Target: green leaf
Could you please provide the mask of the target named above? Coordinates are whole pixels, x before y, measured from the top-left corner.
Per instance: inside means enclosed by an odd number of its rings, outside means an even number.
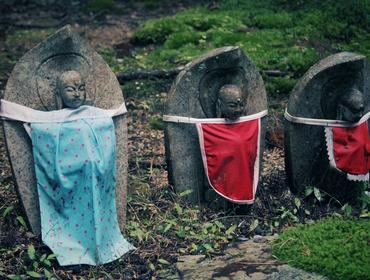
[[[30,276],[34,278],[42,278],[42,276],[38,273],[34,271],[27,271],[26,273]]]
[[[206,250],[211,252],[214,251],[214,250],[211,244],[207,243],[202,246],[206,249]]]
[[[33,245],[29,245],[27,250],[28,256],[30,260],[35,260],[35,247]]]
[[[10,206],[6,208],[3,213],[2,216],[4,219],[14,208],[14,206]]]
[[[21,225],[26,229],[27,229],[27,226],[25,221],[22,216],[17,216],[17,218],[16,218]]]
[[[190,189],[188,190],[186,190],[180,193],[179,192],[179,197],[183,197],[188,195],[192,193],[194,191]]]
[[[46,269],[43,270],[43,271],[45,275],[48,279],[52,277],[52,273],[50,272]]]
[[[12,280],[22,280],[22,277],[19,275],[8,275],[7,277]]]
[[[352,206],[347,203],[341,208],[343,210],[346,216],[350,216],[352,213]]]
[[[301,202],[299,198],[295,198],[294,201],[295,204],[298,209],[300,208],[301,204]]]
[[[186,236],[186,232],[182,229],[178,231],[177,230],[176,234],[178,237],[183,238]]]
[[[46,258],[46,256],[48,255],[44,254],[40,257],[40,261],[43,262]]]
[[[172,224],[170,223],[168,224],[167,225],[165,228],[163,232],[166,233],[172,226]]]
[[[107,272],[103,270],[103,271],[100,272],[102,273],[108,278],[106,279],[114,280],[114,278]]]
[[[49,255],[48,255],[47,259],[50,260],[54,259],[59,255],[57,254],[51,254]]]
[[[251,224],[249,228],[250,233],[251,232],[256,229],[259,223],[258,219],[255,219]]]
[[[304,211],[306,215],[310,215],[311,214],[309,210],[307,209],[304,210]]]
[[[228,235],[229,235],[234,232],[237,227],[237,225],[232,225],[231,227],[226,230],[225,234]]]
[[[315,187],[314,188],[314,194],[316,198],[318,201],[322,201],[323,197],[322,199],[322,195],[319,189]]]
[[[155,271],[155,267],[153,263],[149,262],[148,266],[150,270]]]
[[[191,246],[191,252],[195,252],[198,251],[198,245],[197,245],[194,243],[192,243]]]
[[[182,210],[181,206],[177,203],[175,203],[175,208],[178,215],[181,215],[183,211]]]
[[[305,195],[306,197],[312,194],[314,190],[314,188],[312,187],[308,188],[307,188],[305,192]]]
[[[215,221],[215,224],[221,229],[226,227],[219,221]]]
[[[167,260],[163,259],[158,259],[158,262],[161,264],[166,265],[170,265],[170,264]]]

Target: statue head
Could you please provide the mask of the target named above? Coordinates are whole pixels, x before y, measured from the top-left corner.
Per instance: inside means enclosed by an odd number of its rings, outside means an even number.
[[[240,87],[232,84],[226,84],[220,88],[218,96],[217,104],[217,108],[220,113],[221,117],[226,118],[231,120],[235,120],[243,115],[245,110],[245,103],[243,99],[243,95]]]
[[[75,109],[79,107],[84,104],[86,97],[86,93],[85,82],[82,78],[79,72],[72,70],[62,73],[57,79],[57,90],[56,95],[57,105],[58,109],[67,108],[65,107]]]
[[[359,121],[364,114],[365,106],[365,97],[362,92],[354,88],[347,88],[339,98],[338,102],[337,111],[337,119],[351,122],[355,122]]]

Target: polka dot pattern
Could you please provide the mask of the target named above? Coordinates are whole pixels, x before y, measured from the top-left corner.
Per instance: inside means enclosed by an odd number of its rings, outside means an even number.
[[[61,123],[33,123],[31,133],[41,213],[42,237],[43,242],[56,254],[60,265],[69,265],[84,264],[97,265],[111,262],[133,248],[123,237],[118,226],[115,198],[116,152],[114,125],[111,117],[90,119],[86,118],[76,121],[69,121]]]

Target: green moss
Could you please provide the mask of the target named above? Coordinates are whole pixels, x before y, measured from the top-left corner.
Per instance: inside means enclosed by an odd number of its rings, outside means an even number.
[[[370,247],[368,243],[370,238],[370,220],[355,220],[336,218],[329,218],[310,225],[302,225],[289,229],[281,234],[273,245],[273,254],[281,260],[285,261],[294,266],[310,271],[316,272],[334,279],[352,280],[357,279],[370,279],[370,268],[369,264],[370,256]]]
[[[92,12],[95,13],[100,12],[106,10],[111,10],[115,8],[115,1],[113,0],[90,0],[87,5],[86,8],[88,12]]]
[[[151,118],[150,116],[149,123],[151,128],[157,130],[164,130],[164,126],[165,126],[163,121],[162,118],[163,117],[153,116]]]
[[[123,59],[123,67],[156,68],[170,68],[180,64],[184,64],[215,48],[233,45],[240,46],[257,66],[261,70],[280,70],[287,73],[287,78],[266,79],[269,93],[289,93],[296,79],[300,77],[314,64],[321,58],[334,52],[336,49],[362,53],[370,57],[370,36],[366,29],[367,24],[350,17],[351,12],[345,11],[332,0],[328,0],[332,5],[322,4],[316,1],[312,4],[300,0],[294,1],[290,4],[284,0],[277,1],[267,0],[256,1],[248,0],[224,0],[219,2],[219,9],[211,11],[203,8],[185,10],[175,15],[147,21],[139,27],[134,36],[134,41],[144,44],[156,43],[155,49],[149,52],[144,48],[137,48],[135,57]],[[361,0],[354,10],[361,6],[367,12],[367,4]],[[362,11],[359,14],[360,19],[367,19],[368,15]]]
[[[258,27],[263,28],[283,28],[292,27],[293,25],[293,19],[291,15],[289,13],[285,12],[280,12],[268,11],[268,12],[255,16],[253,20],[252,19],[252,24]]]
[[[151,43],[163,43],[167,38],[171,34],[177,32],[190,32],[193,30],[188,26],[182,22],[181,22],[174,17],[164,17],[158,20],[149,20],[139,27],[134,36],[133,40],[137,42],[142,44]]]
[[[270,94],[288,94],[291,92],[297,81],[294,79],[287,77],[264,77],[264,80],[267,92]]]

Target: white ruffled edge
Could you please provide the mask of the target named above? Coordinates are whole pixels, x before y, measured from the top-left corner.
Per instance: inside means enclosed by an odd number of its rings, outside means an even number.
[[[331,166],[339,171],[342,171],[337,168],[334,158],[333,145],[333,137],[332,128],[330,127],[325,127],[324,129],[325,133],[325,137],[327,150],[327,153],[329,160]]]
[[[369,173],[365,174],[356,175],[350,174],[347,173],[347,179],[353,181],[363,181],[365,182],[369,180]]]
[[[325,136],[327,151],[328,156],[329,160],[331,166],[337,170],[342,173],[344,173],[347,175],[347,179],[351,181],[365,181],[365,182],[369,180],[369,173],[365,174],[354,174],[346,173],[341,170],[337,168],[336,163],[334,157],[333,139],[333,135],[332,128],[330,127],[325,127]]]

